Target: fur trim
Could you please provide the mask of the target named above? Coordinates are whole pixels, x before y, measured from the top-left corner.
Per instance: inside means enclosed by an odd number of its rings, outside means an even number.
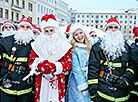
[[[28,22],[23,21],[17,25],[19,26],[18,27],[24,24],[26,24],[30,26],[31,28],[32,29],[33,29],[31,24]]]
[[[41,23],[40,25],[41,27],[42,32],[44,28],[49,26],[58,28],[59,26],[58,22],[52,19],[48,19],[47,23],[44,19]]]
[[[56,66],[56,72],[52,73],[55,75],[61,74],[63,69],[63,67],[61,63],[59,62],[54,62],[54,63]]]
[[[9,23],[6,23],[1,26],[1,31],[3,31],[4,26],[8,24],[11,25],[15,30],[15,26],[13,24]]]
[[[83,84],[76,87],[80,90],[78,91],[81,91],[88,88],[88,83],[85,83]]]
[[[105,27],[105,31],[109,25],[114,24],[118,26],[120,29],[120,25],[118,23],[114,22],[112,22],[108,23]]]

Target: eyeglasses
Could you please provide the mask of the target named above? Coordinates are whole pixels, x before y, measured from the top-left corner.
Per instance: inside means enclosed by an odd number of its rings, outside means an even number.
[[[111,29],[115,28],[113,29],[118,29],[119,27],[118,26],[112,27],[114,26],[110,26],[107,28]]]
[[[5,29],[11,28],[10,29],[14,27],[11,26],[4,26]]]

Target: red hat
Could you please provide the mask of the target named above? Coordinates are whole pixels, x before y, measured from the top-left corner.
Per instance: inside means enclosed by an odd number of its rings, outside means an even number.
[[[32,24],[33,30],[38,32],[41,33],[42,32],[40,28],[35,26],[36,25]]]
[[[120,25],[116,18],[117,17],[114,17],[110,18],[105,26],[105,30],[109,25],[114,24],[118,26],[120,29]]]
[[[133,30],[133,34],[134,32],[135,37],[138,37],[138,27],[134,27]]]
[[[29,18],[25,16],[19,21],[18,27],[23,24],[28,24],[32,29],[32,23],[31,23]]]
[[[55,16],[52,14],[47,15],[49,14],[44,15],[41,19],[42,23],[41,21],[41,27],[42,31],[44,28],[49,26],[58,28],[59,26],[57,21],[56,20]]]
[[[71,24],[67,26],[66,32],[69,32],[71,25]]]
[[[93,35],[97,35],[95,31],[91,31],[89,34],[90,36]]]
[[[10,25],[15,29],[15,26],[9,21],[5,21],[2,26],[1,29],[3,31],[5,30],[3,29],[5,25],[9,24]]]

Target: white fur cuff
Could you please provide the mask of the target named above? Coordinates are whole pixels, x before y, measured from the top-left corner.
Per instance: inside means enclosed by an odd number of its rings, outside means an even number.
[[[88,88],[88,83],[84,83],[84,84],[77,86],[79,90],[80,91],[81,91]]]
[[[59,62],[54,62],[54,63],[56,66],[56,72],[52,73],[55,75],[61,74],[63,69],[62,64]]]

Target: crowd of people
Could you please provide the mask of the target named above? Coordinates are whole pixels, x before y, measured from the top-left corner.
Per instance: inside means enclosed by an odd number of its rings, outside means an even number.
[[[124,38],[118,20],[114,17],[110,18],[105,26],[105,33],[103,38],[98,39],[96,31],[91,31],[87,35],[87,30],[82,24],[78,23],[74,23],[67,26],[66,32],[62,31],[59,26],[58,22],[53,14],[45,14],[41,19],[40,29],[30,22],[29,18],[24,16],[19,22],[17,27],[9,21],[4,22],[1,28],[2,34],[0,37],[0,102],[137,102],[138,100],[138,58],[138,27],[134,27],[133,32],[135,36],[135,43],[129,45]]]

